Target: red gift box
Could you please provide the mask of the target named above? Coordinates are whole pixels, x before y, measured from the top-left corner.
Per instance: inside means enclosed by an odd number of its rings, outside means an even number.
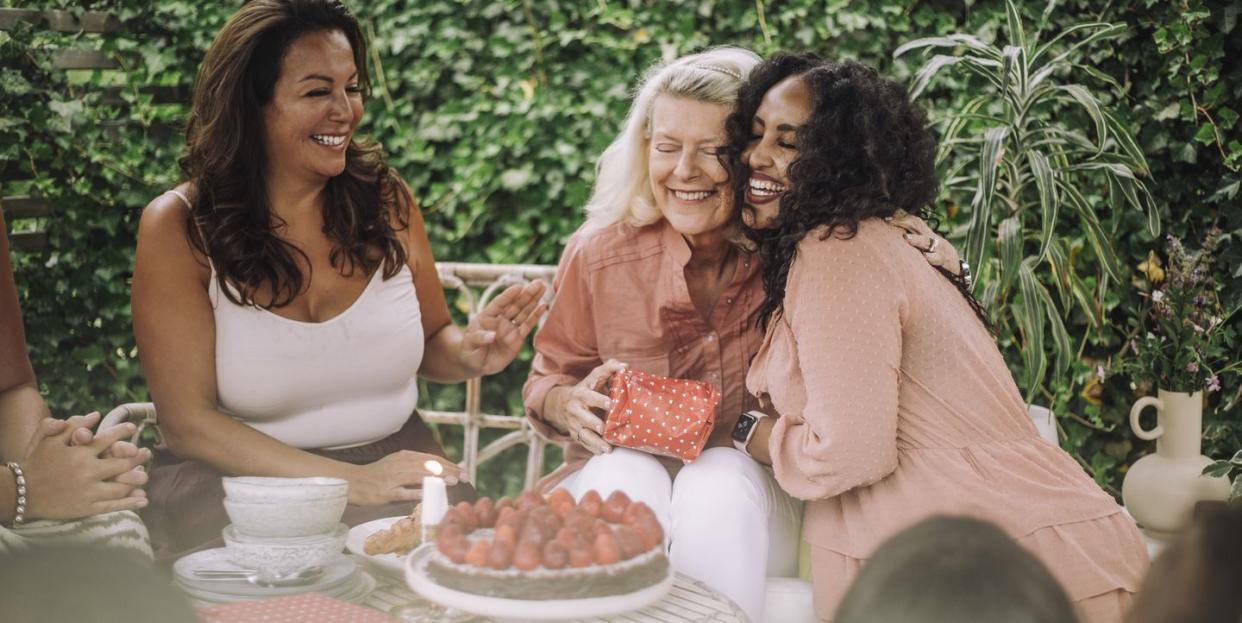
[[[673,379],[629,369],[613,374],[610,385],[610,395],[612,406],[605,421],[604,439],[611,444],[678,459],[688,463],[700,454],[714,427],[717,405],[721,397],[718,389],[710,384],[693,380]]]

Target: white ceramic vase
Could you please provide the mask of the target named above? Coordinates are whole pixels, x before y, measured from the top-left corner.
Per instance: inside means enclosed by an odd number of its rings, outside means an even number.
[[[1213,461],[1201,454],[1202,416],[1202,392],[1189,393],[1168,391],[1161,389],[1156,397],[1144,397],[1135,402],[1130,413],[1130,425],[1135,435],[1143,440],[1156,440],[1156,452],[1142,457],[1130,467],[1123,481],[1122,493],[1123,503],[1145,533],[1158,540],[1168,540],[1185,526],[1196,503],[1201,500],[1226,500],[1231,492],[1228,478],[1203,476],[1201,471]],[[1140,414],[1148,405],[1157,409],[1157,425],[1150,430],[1142,428],[1139,419]]]

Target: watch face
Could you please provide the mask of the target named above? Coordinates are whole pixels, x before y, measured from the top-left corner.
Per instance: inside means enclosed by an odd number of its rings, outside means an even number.
[[[743,413],[739,418],[731,434],[732,438],[738,441],[747,441],[751,429],[755,424],[758,419],[747,413]]]

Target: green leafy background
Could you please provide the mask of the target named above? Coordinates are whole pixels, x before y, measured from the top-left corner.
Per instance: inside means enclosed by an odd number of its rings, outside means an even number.
[[[915,38],[964,31],[992,43],[1005,35],[1003,1],[766,0],[625,2],[614,0],[467,0],[434,2],[374,0],[352,2],[373,43],[375,86],[362,131],[377,138],[422,202],[437,259],[456,261],[554,263],[567,237],[581,221],[596,158],[620,126],[634,82],[653,61],[717,44],[742,44],[765,54],[780,49],[811,49],[826,55],[858,58],[906,81],[924,60],[912,53],[893,60],[896,47]],[[145,87],[162,84],[183,102],[211,37],[240,3],[118,0],[19,2],[0,0],[0,6],[109,11],[123,24],[120,34],[56,34],[31,26],[0,33],[0,196],[38,193],[55,201],[54,217],[13,221],[14,231],[47,230],[50,244],[37,252],[14,252],[32,359],[52,410],[61,416],[148,398],[132,338],[128,294],[137,220],[149,199],[177,183],[184,104],[162,104]],[[1227,232],[1218,274],[1227,308],[1242,304],[1242,214],[1237,200],[1242,152],[1239,6],[1226,0],[1023,3],[1023,21],[1054,31],[1095,20],[1123,23],[1127,32],[1107,45],[1087,48],[1081,62],[1118,83],[1106,104],[1133,133],[1152,167],[1147,182],[1168,232],[1194,241],[1213,223]],[[1067,436],[1064,444],[1101,483],[1116,493],[1126,466],[1151,447],[1134,439],[1125,423],[1130,403],[1147,389],[1117,374],[1097,383],[1097,368],[1111,369],[1140,308],[1137,265],[1158,247],[1139,211],[1107,219],[1109,204],[1098,207],[1129,282],[1111,289],[1102,302],[1103,328],[1089,331],[1085,317],[1065,318],[1077,355],[1066,375],[1047,375],[1035,400],[1053,407]],[[1242,446],[1238,379],[1228,377],[1221,393],[1211,394],[1205,419],[1205,453],[1223,459]],[[54,70],[45,47],[100,47],[124,63],[122,71],[66,72]],[[966,76],[940,76],[921,98],[938,119],[973,98],[979,86]],[[530,359],[527,351],[512,368],[485,384],[484,409],[519,413],[519,389]],[[521,486],[522,450],[516,449],[482,469],[479,483],[486,494],[511,493]],[[945,194],[943,227],[956,235],[969,221],[970,197]],[[1001,345],[1018,379],[1024,377],[1021,334],[1001,333]],[[461,388],[427,387],[426,401],[441,408],[460,404]],[[1053,234],[1071,248],[1085,235],[1068,224]],[[100,96],[102,85],[119,85],[123,104],[109,104]],[[441,430],[452,454],[460,451],[459,434]]]

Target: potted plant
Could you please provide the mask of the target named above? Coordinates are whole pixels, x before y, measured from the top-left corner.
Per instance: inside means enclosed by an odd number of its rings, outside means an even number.
[[[1122,484],[1123,502],[1147,534],[1158,539],[1167,539],[1183,526],[1197,500],[1226,500],[1230,495],[1230,482],[1212,460],[1201,454],[1202,416],[1205,392],[1219,391],[1221,375],[1237,373],[1242,364],[1225,351],[1228,314],[1222,309],[1212,271],[1213,255],[1220,243],[1221,231],[1214,229],[1207,233],[1199,252],[1189,253],[1177,237],[1166,237],[1166,265],[1153,250],[1140,268],[1145,277],[1144,302],[1133,339],[1127,344],[1123,366],[1139,385],[1157,388],[1157,395],[1140,398],[1131,409],[1130,425],[1140,439],[1156,441],[1156,452],[1140,458],[1128,471]],[[1140,412],[1150,405],[1157,410],[1157,425],[1149,430],[1140,425]]]
[[[1149,171],[1145,156],[1123,118],[1127,96],[1116,80],[1093,67],[1092,55],[1128,31],[1124,24],[1103,22],[1078,23],[1056,34],[1024,21],[1020,2],[1005,0],[1005,29],[994,43],[966,33],[915,39],[897,48],[894,58],[920,51],[926,59],[913,78],[910,95],[920,98],[937,77],[949,74],[973,80],[964,87],[977,94],[962,106],[934,115],[941,123],[937,160],[945,193],[958,205],[970,205],[963,241],[956,230],[952,235],[976,274],[980,299],[991,314],[1000,342],[1017,344],[1022,366],[1018,380],[1029,400],[1040,394],[1049,377],[1065,378],[1078,355],[1063,321],[1077,308],[1095,330],[1104,326],[1103,302],[1124,276],[1111,237],[1118,234],[1100,218],[1110,210],[1136,209],[1144,212],[1152,236],[1160,234],[1160,210],[1148,191]]]

